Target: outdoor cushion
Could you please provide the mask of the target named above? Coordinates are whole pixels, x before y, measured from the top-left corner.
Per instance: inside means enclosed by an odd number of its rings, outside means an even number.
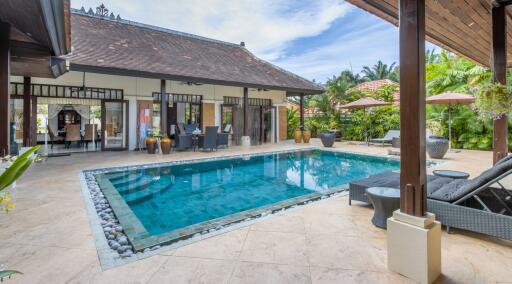
[[[198,125],[196,124],[185,124],[184,127],[185,133],[190,134],[198,128]]]
[[[460,179],[456,179],[440,187],[436,188],[431,188],[429,183],[428,188],[428,193],[427,197],[431,199],[448,202],[453,202],[457,200],[463,196],[477,188],[474,181],[470,180],[471,181]]]
[[[446,177],[431,176],[427,176],[427,197],[434,192],[453,181],[454,179]]]

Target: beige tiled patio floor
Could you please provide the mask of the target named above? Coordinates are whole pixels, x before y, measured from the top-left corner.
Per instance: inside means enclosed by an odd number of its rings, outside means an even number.
[[[235,147],[213,153],[174,153],[168,156],[154,156],[131,152],[79,154],[70,157],[52,158],[46,163],[35,165],[19,183],[13,194],[17,207],[11,214],[0,214],[0,261],[7,268],[21,270],[26,274],[15,278],[8,283],[410,283],[407,279],[386,270],[386,233],[370,224],[372,209],[361,205],[348,206],[347,197],[339,197],[322,201],[258,221],[249,226],[105,271],[100,266],[80,188],[78,173],[80,169],[203,157],[293,148],[298,147],[290,142],[244,149]],[[512,247],[510,243],[462,232],[449,235],[443,232],[443,275],[439,283],[491,283],[512,281]],[[490,152],[465,151],[455,154],[449,154],[445,163],[437,168],[456,168],[476,174],[492,164]],[[380,154],[385,154],[388,148],[374,147],[337,143],[335,149]]]

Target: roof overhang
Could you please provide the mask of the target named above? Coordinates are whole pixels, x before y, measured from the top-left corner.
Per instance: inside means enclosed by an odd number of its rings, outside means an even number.
[[[43,77],[55,78],[66,72],[66,65],[64,60],[57,57],[70,53],[71,47],[70,6],[69,0],[3,0],[0,12],[0,20],[11,24],[11,39],[10,43],[11,53],[11,74],[20,76]]]
[[[499,2],[488,0],[465,0],[463,1],[426,1],[426,36],[428,41],[450,51],[458,54],[484,66],[491,66],[492,35],[491,30],[491,9],[493,4]],[[391,23],[398,26],[398,0],[346,0],[350,3]],[[508,47],[508,66],[512,66],[512,25],[508,25],[507,29]],[[511,7],[507,7],[508,18],[512,16]],[[510,1],[501,1],[502,5],[509,4]]]
[[[71,63],[73,62],[71,61],[69,69],[72,71],[95,73],[110,75],[137,77],[153,79],[160,79],[178,81],[191,82],[205,84],[223,85],[225,86],[242,87],[273,90],[286,91],[288,96],[288,92],[299,94],[301,93],[310,95],[323,93],[325,90],[307,90],[290,87],[285,87],[266,85],[243,82],[210,79],[206,78],[156,73],[148,72],[137,70],[130,70],[118,68],[91,66]]]

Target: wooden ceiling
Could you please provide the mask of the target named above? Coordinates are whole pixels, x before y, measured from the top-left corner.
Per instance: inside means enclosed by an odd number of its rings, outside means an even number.
[[[1,0],[0,21],[6,22],[11,25],[10,47],[11,63],[11,74],[14,75],[34,77],[46,77],[53,78],[57,77],[66,71],[65,60],[57,58],[70,52],[71,48],[70,4],[69,0],[39,1],[29,0]]]
[[[491,0],[426,0],[426,35],[428,41],[452,52],[456,53],[484,66],[491,66]],[[398,26],[398,0],[348,0],[346,1],[377,16],[397,26]],[[508,66],[512,66],[512,20],[512,11],[512,6],[507,7],[508,20],[507,31],[507,60]]]

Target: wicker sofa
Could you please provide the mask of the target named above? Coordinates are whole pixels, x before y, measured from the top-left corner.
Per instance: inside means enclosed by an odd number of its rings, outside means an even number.
[[[470,180],[456,180],[444,177],[432,176],[427,176],[427,203],[428,211],[435,214],[437,219],[449,229],[454,228],[459,228],[509,240],[512,240],[512,193],[500,184],[501,180],[512,173],[512,158],[505,161],[484,172],[479,176]],[[388,172],[351,182],[349,186],[349,205],[353,200],[370,203],[365,193],[365,188],[377,186],[400,188],[400,174],[395,172]]]

